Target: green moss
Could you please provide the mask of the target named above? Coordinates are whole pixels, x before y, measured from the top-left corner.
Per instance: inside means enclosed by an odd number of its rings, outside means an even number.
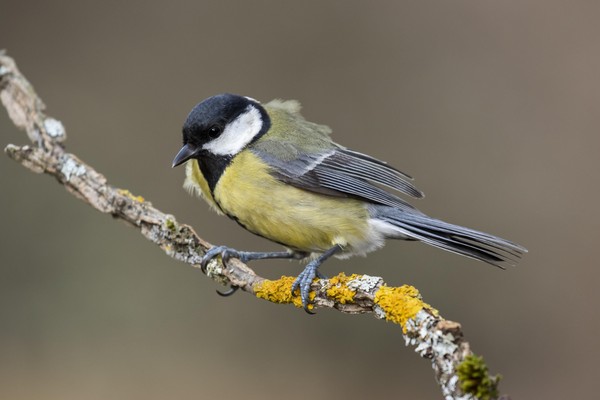
[[[170,218],[167,218],[165,222],[165,225],[168,230],[174,233],[175,231],[176,233],[177,228],[176,224],[174,220]]]
[[[470,394],[481,400],[492,400],[498,398],[498,386],[501,376],[490,376],[486,365],[482,357],[474,355],[468,355],[465,359],[457,368],[457,372],[460,386],[464,393]]]

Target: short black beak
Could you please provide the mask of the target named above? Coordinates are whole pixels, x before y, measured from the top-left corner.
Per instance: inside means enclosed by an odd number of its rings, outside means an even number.
[[[172,164],[172,167],[175,167],[187,161],[193,157],[197,154],[199,149],[198,148],[194,146],[189,144],[185,144],[180,150],[175,157]]]

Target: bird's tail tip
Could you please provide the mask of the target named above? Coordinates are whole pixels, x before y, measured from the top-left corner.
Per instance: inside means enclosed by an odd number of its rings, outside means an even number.
[[[528,251],[525,247],[511,241],[472,229],[449,223],[429,217],[423,214],[405,212],[394,210],[394,212],[383,212],[375,217],[386,224],[386,232],[397,232],[396,238],[410,238],[415,239],[447,251],[485,262],[503,269],[509,266],[516,266],[520,260]],[[389,236],[394,238],[393,234]]]

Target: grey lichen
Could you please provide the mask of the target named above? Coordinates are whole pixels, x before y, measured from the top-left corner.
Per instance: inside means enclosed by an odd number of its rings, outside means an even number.
[[[377,319],[385,319],[386,317],[385,311],[378,305],[376,305],[373,307],[373,311]],[[408,337],[404,336],[406,340],[406,338]],[[406,343],[407,345],[409,344],[407,343]]]
[[[59,139],[64,140],[66,137],[65,129],[63,125],[59,120],[49,117],[44,120],[44,127],[47,134],[51,137],[55,139]]]
[[[223,266],[221,262],[218,262],[216,258],[212,258],[207,264],[206,269],[206,275],[212,278],[222,276],[223,272]]]
[[[85,167],[71,158],[66,158],[66,159],[61,168],[61,172],[64,176],[67,182],[73,177],[78,177],[84,175],[86,171]]]
[[[362,291],[371,293],[376,287],[382,283],[382,279],[379,277],[374,277],[367,275],[364,275],[352,280],[347,283],[347,287],[355,291]]]
[[[476,398],[468,393],[457,396],[457,381],[454,360],[454,356],[460,349],[457,338],[452,333],[444,331],[438,328],[439,319],[424,310],[420,310],[415,319],[407,322],[407,331],[405,337],[405,344],[415,346],[415,351],[422,357],[431,359],[439,374],[438,379],[445,399],[450,400],[469,400]]]

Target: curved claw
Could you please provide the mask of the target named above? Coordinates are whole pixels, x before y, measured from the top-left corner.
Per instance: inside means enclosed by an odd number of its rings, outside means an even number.
[[[339,245],[335,245],[320,256],[309,263],[307,265],[303,271],[297,277],[292,286],[292,294],[298,287],[300,290],[300,294],[304,310],[309,314],[316,314],[313,312],[308,309],[309,302],[309,294],[312,281],[317,277],[320,279],[325,279],[324,275],[320,273],[318,269],[321,264],[343,248]]]
[[[319,275],[318,268],[319,263],[314,262],[310,262],[305,268],[298,276],[294,282],[292,286],[292,292],[299,288],[303,307],[305,311],[309,314],[316,314],[309,309],[309,299],[310,287],[314,279]]]
[[[207,270],[206,269],[209,262],[214,258],[220,254],[222,261],[225,266],[230,258],[238,258],[243,262],[247,262],[248,258],[245,252],[240,252],[234,249],[230,248],[226,246],[214,246],[206,252],[201,261],[201,270],[206,274]]]
[[[222,255],[224,251],[228,249],[227,247],[223,246],[215,246],[206,251],[206,252],[202,258],[200,265],[202,272],[206,274],[207,272],[207,266],[210,261],[214,258],[219,255]]]
[[[240,288],[239,286],[234,286],[232,285],[227,291],[223,292],[216,290],[216,293],[221,296],[223,297],[227,297],[232,295],[237,292]]]

